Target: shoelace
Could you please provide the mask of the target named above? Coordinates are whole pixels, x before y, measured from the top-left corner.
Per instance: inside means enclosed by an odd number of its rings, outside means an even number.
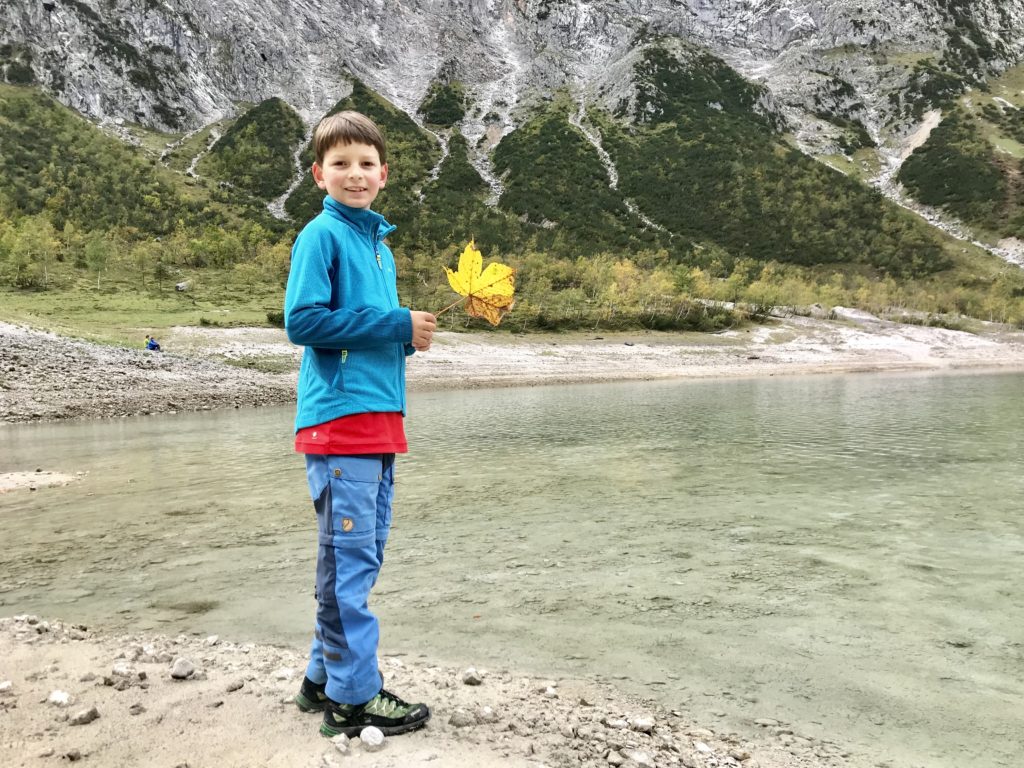
[[[388,717],[398,710],[411,706],[399,697],[391,693],[386,690],[382,689],[376,698],[376,701],[372,702],[370,706],[366,707],[367,710],[371,709],[376,714]]]

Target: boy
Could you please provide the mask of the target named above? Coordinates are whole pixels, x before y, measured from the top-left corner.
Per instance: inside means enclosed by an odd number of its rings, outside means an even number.
[[[366,603],[378,575],[391,522],[395,454],[408,451],[402,422],[405,409],[405,355],[429,349],[436,324],[434,315],[398,306],[395,261],[383,238],[395,229],[370,207],[388,177],[384,136],[370,119],[356,112],[342,112],[323,119],[314,132],[313,180],[326,195],[322,212],[301,230],[293,247],[285,300],[285,324],[290,341],[305,347],[299,375],[295,447],[306,455],[307,477],[318,521],[317,614],[310,661],[295,704],[304,711],[324,711],[320,734],[354,736],[371,724],[390,736],[424,726],[431,715],[424,704],[409,704],[385,689],[377,666],[378,624]]]

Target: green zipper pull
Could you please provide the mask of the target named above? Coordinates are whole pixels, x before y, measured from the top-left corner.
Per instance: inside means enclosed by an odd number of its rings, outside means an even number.
[[[379,251],[375,251],[376,260],[378,265],[379,269],[383,270],[382,260]]]
[[[345,365],[346,359],[347,361],[348,350],[341,350],[341,363]]]

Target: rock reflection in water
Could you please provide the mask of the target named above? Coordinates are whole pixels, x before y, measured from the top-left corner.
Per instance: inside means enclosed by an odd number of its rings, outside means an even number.
[[[750,732],[755,718],[773,718],[806,735],[837,741],[865,763],[887,758],[898,766],[994,765],[1016,759],[1024,726],[1024,608],[1017,597],[1024,587],[1023,476],[1019,469],[1024,429],[1022,375],[816,377],[804,379],[630,384],[415,394],[408,424],[413,453],[399,461],[395,531],[373,606],[383,615],[384,648],[426,653],[441,660],[508,667],[544,674],[600,674],[722,728]],[[33,468],[89,473],[73,485],[0,497],[0,613],[32,612],[115,628],[214,633],[246,640],[305,645],[312,612],[314,537],[301,457],[291,453],[288,408],[85,423],[4,427],[0,471]]]

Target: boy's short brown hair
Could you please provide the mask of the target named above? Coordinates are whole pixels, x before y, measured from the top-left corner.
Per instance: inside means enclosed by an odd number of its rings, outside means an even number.
[[[378,151],[382,165],[387,162],[385,141],[382,132],[371,119],[356,111],[343,111],[323,118],[316,127],[313,137],[313,146],[316,164],[322,164],[325,154],[336,144],[360,143],[374,146]]]

